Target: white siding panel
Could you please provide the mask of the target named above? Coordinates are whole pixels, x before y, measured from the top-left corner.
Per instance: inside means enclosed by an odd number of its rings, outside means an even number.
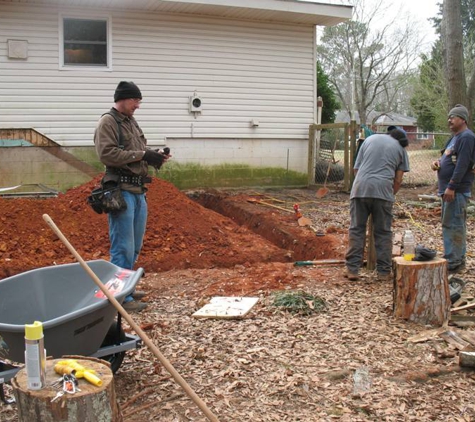
[[[253,22],[148,13],[116,11],[98,11],[97,16],[110,16],[112,24],[112,71],[59,70],[59,14],[92,16],[93,10],[72,9],[59,6],[38,6],[0,1],[0,127],[33,127],[63,145],[91,145],[94,128],[99,116],[111,107],[114,90],[119,80],[132,80],[140,86],[144,97],[141,109],[135,113],[149,140],[192,138],[223,139],[283,139],[305,140],[308,136],[308,126],[314,121],[315,109],[314,27]],[[9,59],[7,53],[7,39],[28,40],[28,58],[24,60]],[[189,113],[189,97],[195,92],[203,99],[203,112],[196,116]],[[249,122],[254,119],[259,121],[258,128],[252,128]]]

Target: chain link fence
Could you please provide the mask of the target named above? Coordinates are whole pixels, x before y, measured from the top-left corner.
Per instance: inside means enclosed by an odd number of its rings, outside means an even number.
[[[431,186],[437,184],[437,173],[431,170],[431,163],[440,158],[441,152],[447,141],[452,135],[449,133],[420,133],[408,132],[409,145],[407,149],[410,165],[410,171],[404,175],[403,186]]]
[[[321,130],[317,136],[317,142],[315,168],[315,184],[330,184],[334,190],[346,190],[344,186],[350,186],[352,181],[352,170],[355,153],[358,145],[358,139],[353,143],[346,128],[329,125],[325,125],[325,129]],[[431,186],[437,183],[437,173],[431,170],[431,163],[439,158],[446,141],[450,138],[451,133],[414,133],[408,132],[409,145],[407,149],[410,165],[410,171],[404,175],[403,185],[407,187]],[[348,175],[345,174],[345,166],[351,169]],[[345,153],[345,141],[349,151]],[[345,177],[349,178],[349,181],[345,181]]]
[[[336,183],[344,181],[345,173],[345,154],[343,140],[345,137],[345,128],[337,128],[335,129],[327,129],[322,131],[317,146],[317,157],[315,165],[315,183],[320,184],[325,183],[325,179],[329,183]]]

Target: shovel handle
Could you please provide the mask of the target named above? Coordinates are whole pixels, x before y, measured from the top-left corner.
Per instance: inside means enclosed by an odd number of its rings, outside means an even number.
[[[345,261],[344,260],[330,259],[325,259],[321,260],[316,260],[298,261],[294,262],[294,266],[298,266],[317,265],[340,265],[345,263]]]

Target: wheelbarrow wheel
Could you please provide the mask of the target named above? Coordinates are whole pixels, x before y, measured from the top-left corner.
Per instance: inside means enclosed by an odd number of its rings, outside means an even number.
[[[122,343],[126,341],[126,336],[121,326],[118,326],[118,322],[114,321],[111,325],[101,346],[101,347],[105,347]],[[122,351],[109,355],[103,356],[101,359],[108,361],[110,363],[112,372],[115,373],[120,367],[123,361],[126,352]]]

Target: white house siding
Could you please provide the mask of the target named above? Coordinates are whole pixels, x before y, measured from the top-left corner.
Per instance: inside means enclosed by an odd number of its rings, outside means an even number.
[[[306,172],[308,128],[315,116],[315,26],[288,25],[148,13],[79,9],[51,6],[38,6],[0,1],[0,128],[34,128],[64,146],[92,145],[93,131],[98,118],[112,105],[113,92],[119,80],[132,80],[140,86],[144,97],[141,109],[136,112],[136,117],[151,144],[160,145],[167,143],[173,150],[175,159],[182,162],[191,161],[207,164],[242,162],[259,165],[276,165]],[[112,26],[112,70],[59,70],[59,17],[61,13],[69,16],[110,17]],[[24,60],[7,58],[7,39],[28,40],[28,58]],[[195,116],[189,113],[189,97],[196,92],[203,101],[203,112]],[[251,119],[259,122],[258,127],[251,127]]]

